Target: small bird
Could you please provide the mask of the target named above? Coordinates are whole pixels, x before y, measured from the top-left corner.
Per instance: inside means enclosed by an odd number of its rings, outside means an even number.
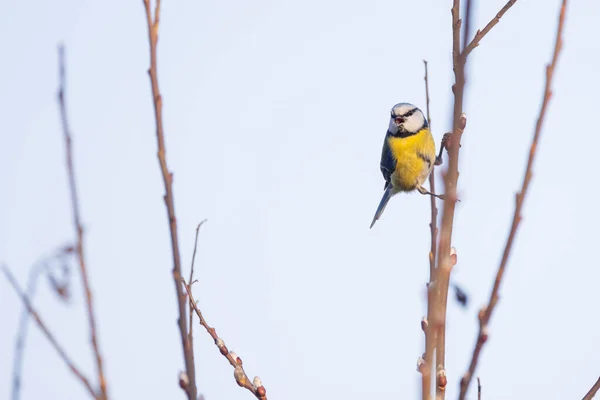
[[[388,129],[384,141],[380,165],[381,171],[385,180],[384,193],[371,224],[370,229],[380,217],[391,197],[400,192],[409,192],[417,190],[422,194],[427,194],[440,198],[444,196],[435,195],[421,186],[430,174],[437,160],[434,140],[425,117],[420,109],[411,103],[400,103],[393,106]]]

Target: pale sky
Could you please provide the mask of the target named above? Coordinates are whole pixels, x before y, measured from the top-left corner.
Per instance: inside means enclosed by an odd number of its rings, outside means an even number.
[[[195,225],[208,217],[200,237],[195,294],[208,321],[243,360],[248,376],[260,375],[270,399],[417,399],[421,388],[416,363],[425,346],[419,322],[425,313],[424,286],[428,276],[429,199],[418,194],[395,196],[372,231],[368,227],[383,190],[378,158],[392,105],[407,101],[424,108],[423,59],[429,60],[432,122],[436,143],[450,126],[451,86],[451,1],[354,0],[164,1],[160,30],[159,62],[169,162],[172,169],[184,271],[189,271]],[[158,163],[149,83],[147,33],[142,1],[1,1],[0,6],[0,116],[2,121],[0,155],[0,262],[6,262],[24,287],[30,266],[39,256],[74,239],[57,105],[57,44],[63,40],[67,49],[68,99],[89,266],[110,394],[113,399],[184,399],[176,378],[183,365],[171,271],[171,252]],[[600,107],[600,2],[571,1],[554,89],[520,229],[477,374],[481,377],[485,400],[581,398],[600,375],[600,323],[597,319],[599,268],[596,254],[599,218],[596,151],[600,145],[592,120]],[[459,259],[452,277],[470,293],[471,306],[465,311],[451,301],[448,312],[447,361],[449,400],[457,397],[459,379],[467,368],[477,332],[477,311],[487,300],[508,231],[541,98],[545,65],[550,58],[557,24],[559,0],[519,1],[470,56],[465,111],[469,117],[461,151],[459,193],[453,240]],[[26,352],[22,399],[87,399],[87,394],[33,324]],[[53,332],[84,371],[94,378],[81,287],[75,285],[71,307],[60,304],[42,279],[35,302]],[[197,385],[207,400],[253,398],[235,383],[232,369],[205,332],[195,326]],[[21,304],[6,281],[0,278],[0,398],[10,395],[13,350]],[[482,28],[504,4],[504,0],[480,1],[474,12],[473,29]]]

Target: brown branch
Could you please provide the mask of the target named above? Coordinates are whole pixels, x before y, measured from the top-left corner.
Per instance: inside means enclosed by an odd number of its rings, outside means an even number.
[[[207,220],[205,219],[198,224],[196,228],[195,236],[194,247],[191,264],[190,275],[189,281],[191,286],[195,281],[193,280],[195,260],[196,256],[197,248],[198,241],[199,231],[201,227]],[[189,346],[192,350],[191,356],[192,358],[192,362],[195,367],[195,355],[193,349],[193,320],[194,310],[192,306],[191,302],[189,302],[189,323],[188,338]]]
[[[483,30],[478,30],[474,37],[468,45],[464,46],[463,53],[463,57],[467,57],[479,44],[479,43],[500,20],[505,13],[518,1],[516,0],[509,0],[505,5],[489,23],[485,26]],[[465,44],[467,37],[465,34]],[[468,32],[465,33],[468,34]]]
[[[73,161],[72,141],[69,126],[65,101],[66,76],[65,71],[64,48],[61,44],[59,47],[59,84],[58,99],[62,126],[66,149],[66,160],[73,215],[73,221],[75,226],[76,238],[76,251],[82,280],[84,288],[90,333],[91,335],[91,342],[95,358],[101,397],[104,400],[108,399],[106,382],[103,369],[103,363],[97,336],[97,332],[95,316],[92,297],[92,293],[86,266],[83,239],[83,229],[81,221],[80,212]]]
[[[147,19],[150,53],[150,67],[148,71],[151,84],[156,124],[156,133],[158,149],[157,155],[161,169],[165,190],[164,198],[169,222],[173,262],[172,273],[177,296],[178,310],[178,323],[184,356],[186,372],[189,384],[185,388],[189,400],[197,400],[196,388],[195,369],[193,355],[193,351],[187,338],[188,332],[186,314],[186,301],[181,282],[181,266],[173,190],[172,186],[173,176],[169,170],[167,164],[162,115],[162,97],[160,92],[157,74],[157,47],[161,0],[156,0],[153,18],[149,0],[143,0]]]
[[[546,79],[542,103],[533,136],[521,189],[516,196],[516,202],[510,231],[505,246],[500,264],[498,268],[493,288],[487,305],[479,312],[479,331],[469,368],[461,380],[459,399],[464,399],[476,367],[482,348],[488,337],[488,326],[499,297],[498,293],[520,222],[522,218],[521,212],[532,176],[532,168],[548,105],[552,95],[551,87],[555,69],[562,46],[562,35],[567,4],[567,0],[563,0],[560,10],[554,50],[551,62],[546,68]]]
[[[430,229],[431,237],[429,257],[430,275],[429,281],[427,287],[427,316],[422,325],[425,337],[425,358],[424,363],[421,368],[422,378],[422,399],[429,400],[431,396],[431,372],[434,358],[435,344],[435,329],[429,329],[428,322],[432,318],[431,314],[433,309],[432,306],[433,285],[432,284],[435,280],[435,263],[437,247],[437,235],[438,231],[437,224],[437,220],[438,210],[436,204],[436,198],[430,195],[431,209],[431,214]],[[431,130],[430,104],[428,73],[428,64],[426,60],[423,60],[425,73],[424,77],[425,85],[427,119]],[[436,194],[435,185],[435,180],[434,169],[429,176],[430,191]]]
[[[46,325],[32,305],[28,297],[22,291],[9,269],[4,265],[2,265],[2,271],[9,283],[13,288],[27,309],[29,313],[34,319],[42,332],[57,352],[60,357],[75,376],[85,387],[92,397],[99,400],[103,398],[96,394],[90,382],[69,357],[61,345],[57,341],[52,333],[48,329]]]
[[[465,73],[464,68],[465,60],[460,53],[461,26],[462,22],[460,18],[460,0],[454,0],[451,11],[452,17],[453,53],[453,69],[455,77],[455,83],[453,87],[454,97],[453,128],[447,146],[449,158],[448,166],[444,176],[445,198],[442,216],[437,259],[437,267],[432,316],[432,324],[436,334],[436,399],[445,399],[445,390],[447,382],[445,367],[445,336],[447,301],[451,269],[455,263],[456,258],[451,254],[451,241],[455,207],[457,199],[458,161],[461,136],[466,125],[466,118],[462,112],[463,106],[463,97],[465,82]]]
[[[600,388],[600,378],[598,378],[598,379],[592,387],[586,394],[583,398],[582,400],[592,400]]]
[[[267,400],[266,391],[259,377],[255,377],[251,383],[243,368],[243,364],[241,358],[229,350],[222,339],[217,334],[215,328],[210,327],[204,318],[192,294],[190,285],[183,280],[181,281],[187,292],[190,304],[198,316],[200,325],[204,327],[209,334],[213,339],[221,354],[229,361],[230,365],[234,367],[234,376],[238,385],[250,391],[258,400]]]
[[[479,377],[477,377],[477,382],[478,396],[478,400],[481,400],[481,391],[482,387],[481,386],[481,382]]]

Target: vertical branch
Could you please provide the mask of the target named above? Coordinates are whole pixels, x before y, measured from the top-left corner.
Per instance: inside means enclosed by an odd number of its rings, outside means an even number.
[[[465,81],[464,60],[461,56],[460,51],[461,25],[460,12],[460,0],[454,0],[451,11],[452,17],[453,53],[453,68],[456,82],[453,86],[454,99],[453,122],[453,128],[447,147],[449,155],[448,166],[444,176],[445,198],[442,216],[438,252],[437,273],[435,285],[433,324],[436,334],[436,398],[445,399],[445,390],[447,381],[445,369],[445,337],[447,301],[450,277],[450,273],[455,261],[451,254],[451,241],[455,208],[457,199],[458,161],[461,136],[466,125],[466,118],[462,112]]]
[[[493,288],[487,305],[479,312],[479,331],[469,368],[461,380],[459,400],[465,399],[468,388],[476,368],[481,350],[488,337],[488,325],[498,300],[498,295],[500,287],[520,222],[522,218],[521,212],[532,176],[532,168],[537,148],[549,102],[552,96],[552,82],[559,55],[562,48],[562,35],[567,4],[567,0],[562,0],[560,11],[553,55],[550,63],[546,67],[546,79],[541,108],[537,120],[530,148],[526,167],[521,188],[516,197],[516,202],[510,231],[505,246],[500,264],[498,268]]]
[[[438,210],[436,204],[436,198],[430,195],[431,209],[431,219],[430,224],[431,239],[429,256],[430,272],[430,277],[427,286],[427,318],[422,326],[425,336],[425,362],[421,369],[422,377],[422,396],[423,400],[429,400],[431,397],[431,374],[434,357],[435,345],[435,329],[430,329],[429,325],[427,322],[431,320],[433,293],[433,286],[432,284],[435,280],[435,264],[437,244],[437,235],[438,231],[437,224],[437,218]],[[430,103],[428,73],[428,63],[423,59],[425,72],[424,81],[425,81],[426,109],[427,118],[431,130]],[[435,176],[433,170],[429,176],[430,191],[435,194]]]
[[[431,205],[431,219],[430,226],[431,238],[429,258],[430,268],[430,282],[434,281],[435,263],[437,248],[437,235],[438,231],[437,224],[437,220],[438,210],[436,204],[436,196],[429,196]],[[426,60],[423,60],[424,64],[425,74],[424,79],[425,83],[426,103],[426,110],[427,118],[430,130],[432,129],[431,126],[430,105],[428,73],[428,64]],[[435,175],[433,169],[429,176],[430,193],[436,193],[435,184]]]
[[[178,322],[184,357],[187,377],[186,392],[190,400],[197,400],[196,390],[195,369],[193,355],[193,350],[188,339],[188,331],[186,315],[186,300],[181,281],[181,267],[180,254],[178,242],[177,225],[172,184],[174,175],[169,171],[167,163],[162,116],[162,98],[160,92],[157,74],[157,47],[161,0],[156,0],[153,18],[149,0],[143,0],[147,19],[150,53],[150,67],[148,71],[152,91],[156,125],[156,133],[158,149],[157,155],[161,170],[165,189],[164,201],[166,206],[169,223],[173,262],[172,273],[176,291],[178,307]]]
[[[106,382],[103,369],[103,363],[97,337],[97,330],[91,289],[88,276],[84,251],[83,236],[83,229],[80,216],[80,211],[74,169],[72,150],[72,141],[67,116],[65,101],[65,93],[66,81],[65,70],[64,49],[61,45],[59,48],[59,86],[58,97],[61,121],[62,125],[66,149],[66,160],[73,215],[73,221],[75,226],[76,238],[76,252],[85,293],[86,305],[91,337],[91,342],[95,358],[101,398],[105,400],[108,399]]]
[[[442,214],[438,249],[434,301],[434,310],[431,320],[431,324],[436,332],[436,364],[437,386],[436,396],[439,400],[445,398],[446,377],[445,366],[445,336],[447,303],[450,275],[451,271],[457,260],[455,252],[451,247],[452,235],[455,209],[457,198],[457,186],[459,175],[458,167],[461,138],[467,123],[466,116],[463,112],[464,94],[466,79],[465,67],[468,55],[499,21],[504,14],[517,0],[510,0],[501,10],[491,22],[487,24],[483,31],[478,31],[462,53],[460,46],[462,21],[460,17],[461,0],[453,0],[453,6],[451,10],[452,20],[452,54],[455,82],[452,88],[454,97],[452,133],[446,145],[449,156],[448,166],[444,174],[445,198]],[[470,27],[472,1],[468,1],[466,12],[466,26]],[[467,43],[468,32],[464,32],[464,43]]]

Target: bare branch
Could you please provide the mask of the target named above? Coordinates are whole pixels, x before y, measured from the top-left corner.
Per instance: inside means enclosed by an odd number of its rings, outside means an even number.
[[[432,319],[433,289],[432,283],[435,281],[435,264],[437,248],[437,233],[438,235],[437,220],[438,210],[436,204],[436,198],[430,195],[431,209],[431,216],[430,227],[431,239],[429,256],[430,274],[429,282],[427,286],[427,317],[422,325],[425,336],[425,364],[421,367],[422,379],[422,399],[427,400],[431,399],[431,374],[434,357],[435,347],[435,329],[430,329],[427,322]],[[428,64],[426,60],[423,60],[424,64],[425,74],[424,79],[425,83],[426,105],[427,119],[431,130],[430,104],[428,72]],[[429,176],[430,191],[436,194],[435,185],[435,175],[433,169]]]
[[[445,197],[442,215],[437,260],[437,266],[432,316],[432,325],[436,332],[436,399],[444,400],[447,381],[445,367],[445,339],[447,302],[451,269],[456,262],[456,257],[451,252],[451,242],[455,208],[457,199],[458,161],[461,137],[466,125],[466,116],[462,113],[465,82],[465,58],[461,57],[460,49],[461,27],[462,22],[460,18],[460,0],[454,0],[451,11],[452,17],[453,69],[455,77],[455,83],[453,87],[454,98],[453,125],[452,133],[447,143],[447,148],[449,157],[448,166],[444,175]]]
[[[481,400],[481,391],[482,387],[481,386],[481,382],[479,377],[477,377],[477,382],[478,396],[478,400]]]
[[[189,345],[192,350],[191,354],[192,362],[195,366],[195,355],[193,349],[193,320],[194,310],[191,302],[189,302],[189,322],[188,339]],[[207,220],[205,219],[198,224],[196,228],[195,236],[194,247],[191,264],[190,275],[189,281],[191,286],[195,281],[193,280],[195,260],[196,256],[197,248],[198,241],[199,231],[201,227]]]
[[[479,43],[496,24],[498,24],[503,15],[518,1],[516,0],[509,0],[505,5],[489,23],[485,26],[483,30],[478,30],[474,37],[468,45],[464,46],[463,53],[463,57],[467,57],[479,44]],[[469,32],[467,31],[465,35],[465,44],[467,36],[466,36]]]
[[[173,265],[172,273],[177,295],[178,311],[178,323],[184,356],[186,371],[189,383],[185,389],[189,400],[197,400],[197,395],[193,350],[189,341],[186,314],[186,301],[181,282],[181,265],[178,241],[177,225],[172,184],[173,176],[167,165],[162,114],[162,101],[157,74],[157,47],[161,0],[156,0],[153,18],[149,0],[143,0],[147,19],[150,51],[150,67],[148,71],[151,84],[156,125],[156,133],[158,149],[157,155],[162,173],[165,191],[164,199],[168,216],[172,249]]]
[[[93,304],[91,288],[87,271],[84,251],[83,234],[75,175],[73,161],[72,142],[67,115],[65,99],[66,76],[65,71],[64,48],[61,44],[59,47],[59,84],[58,99],[62,126],[66,149],[66,160],[73,215],[73,219],[76,235],[76,251],[82,280],[84,288],[91,342],[95,358],[100,391],[103,399],[108,399],[106,382],[103,369],[103,363],[97,336],[97,332],[95,314]]]
[[[436,199],[434,196],[430,196],[431,210],[431,219],[430,226],[431,238],[429,258],[430,270],[430,282],[434,281],[435,264],[437,245],[437,235],[438,231],[437,224],[437,220],[438,210],[436,204]],[[426,103],[426,112],[430,130],[431,130],[430,102],[429,91],[428,68],[428,64],[426,60],[423,60],[425,72],[424,79],[425,83]],[[435,175],[433,170],[429,176],[429,183],[431,193],[436,193],[435,184]]]
[[[101,394],[97,395],[89,381],[69,357],[61,345],[57,341],[52,333],[48,329],[46,325],[32,305],[28,297],[23,293],[11,272],[5,265],[2,265],[2,271],[10,284],[18,295],[30,314],[34,319],[42,332],[46,337],[57,352],[60,357],[75,376],[82,383],[89,393],[91,397],[98,400],[102,399]]]
[[[582,400],[592,400],[600,388],[600,378],[598,378],[598,379],[592,387],[586,394],[583,398]]]
[[[192,294],[190,285],[188,284],[182,279],[182,283],[186,290],[188,295],[189,301],[194,310],[198,316],[200,325],[204,327],[209,334],[213,339],[220,352],[229,362],[234,368],[234,376],[238,385],[248,390],[255,395],[256,398],[260,400],[267,400],[266,391],[259,377],[255,377],[251,383],[243,368],[241,358],[229,350],[222,339],[217,334],[215,328],[210,327],[204,318]]]
[[[511,227],[500,264],[498,268],[493,288],[487,305],[479,313],[479,331],[469,368],[461,380],[459,400],[465,399],[468,388],[476,368],[481,350],[488,337],[488,325],[498,300],[498,294],[519,225],[522,219],[521,212],[532,176],[532,168],[548,105],[552,95],[551,87],[558,58],[562,48],[562,35],[567,4],[567,0],[563,0],[560,11],[553,55],[550,63],[546,68],[546,80],[541,107],[533,136],[521,189],[516,196],[516,202]]]

